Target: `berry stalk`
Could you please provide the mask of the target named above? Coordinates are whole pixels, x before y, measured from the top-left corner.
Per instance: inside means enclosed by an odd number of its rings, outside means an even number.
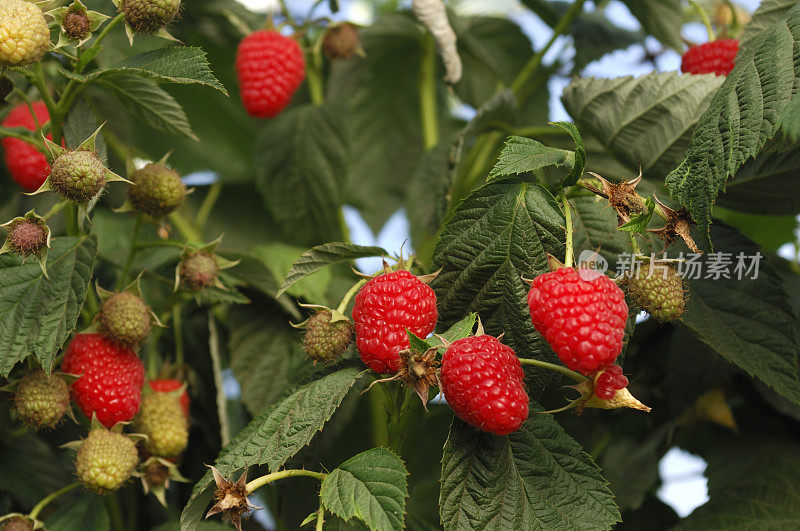
[[[28,516],[31,520],[35,520],[44,508],[50,503],[59,497],[75,488],[81,484],[78,480],[48,495],[39,502],[31,511]]]
[[[577,383],[582,383],[588,379],[580,374],[566,367],[538,360],[525,358],[520,358],[519,360],[521,365],[527,365],[542,368],[560,373],[570,378]]]
[[[339,314],[344,314],[352,298],[360,289],[363,285],[367,283],[368,279],[361,279],[351,287],[349,291],[345,295],[336,310]]]
[[[423,39],[423,48],[420,68],[419,87],[420,109],[424,149],[427,151],[438,145],[439,139],[437,112],[435,68],[436,66],[436,50],[433,35],[426,34]]]
[[[291,477],[308,477],[315,478],[321,481],[328,475],[324,473],[301,469],[291,469],[272,473],[262,476],[251,481],[246,484],[246,491],[249,495],[263,486],[270,484],[275,481]]]
[[[708,34],[709,42],[716,40],[716,36],[711,24],[710,20],[707,14],[704,9],[700,6],[696,0],[689,0],[690,5],[696,9],[699,14]]]
[[[565,217],[566,242],[565,259],[564,267],[572,267],[573,261],[573,228],[571,218],[571,210],[568,199],[564,193],[562,199]]]

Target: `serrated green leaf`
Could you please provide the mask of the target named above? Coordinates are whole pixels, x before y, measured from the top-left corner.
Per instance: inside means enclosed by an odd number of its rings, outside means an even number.
[[[424,352],[428,350],[431,346],[430,342],[426,339],[418,337],[417,335],[410,331],[406,329],[407,336],[409,340],[409,348],[413,351],[420,352]]]
[[[796,5],[797,0],[762,0],[759,6],[753,14],[751,20],[745,27],[739,41],[739,57],[746,50],[755,39],[776,22],[785,17],[789,10]]]
[[[407,72],[419,72],[422,32],[410,13],[391,13],[380,17],[360,31],[361,43],[366,53],[366,58],[355,57],[333,63],[327,86],[329,100],[346,102],[352,156],[345,171],[346,181],[345,195],[347,203],[357,208],[374,232],[378,232],[389,217],[401,206],[408,182],[423,151],[420,135],[420,123],[418,83],[414,76],[408,76]]]
[[[781,118],[781,130],[784,136],[794,142],[800,141],[800,96],[795,96],[786,107]]]
[[[357,368],[346,368],[305,385],[258,416],[231,441],[223,450],[215,465],[222,474],[229,476],[238,470],[265,463],[272,472],[279,469],[287,460],[308,444],[316,433],[322,429],[361,374]],[[191,496],[181,516],[181,529],[186,531],[195,529],[206,509],[212,493],[213,478],[210,471],[195,485]]]
[[[363,246],[339,242],[333,242],[314,247],[303,253],[292,265],[276,296],[279,296],[298,281],[326,267],[337,263],[348,262],[358,258],[382,256],[389,256],[388,252],[381,247],[371,246]]]
[[[348,152],[346,143],[348,135],[346,131],[347,118],[340,105],[328,104],[323,106],[306,105],[291,108],[270,121],[262,130],[256,144],[256,184],[270,212],[288,234],[292,234],[292,241],[302,244],[314,244],[323,241],[339,240],[342,236],[341,209],[343,205],[342,193]]]
[[[83,141],[92,136],[99,126],[96,118],[91,108],[85,98],[79,97],[74,103],[63,124],[64,136],[68,147],[77,148]],[[97,135],[95,149],[100,158],[104,160],[107,156],[107,147],[103,135]]]
[[[462,101],[476,108],[481,106],[496,94],[498,86],[509,86],[523,67],[528,57],[533,54],[531,42],[518,25],[511,20],[505,18],[485,16],[462,17],[451,11],[447,13],[458,40],[458,51],[464,67],[464,74],[460,82],[453,87],[457,95]]]
[[[570,172],[563,180],[561,186],[573,186],[583,174],[586,163],[586,151],[584,147],[583,140],[577,128],[573,123],[560,121],[558,122],[551,122],[550,125],[560,128],[569,134],[575,143],[574,158],[573,166]]]
[[[127,74],[105,76],[97,82],[115,96],[130,113],[152,127],[176,135],[181,135],[196,141],[200,141],[193,131],[185,112],[178,102],[168,93],[152,81],[135,75]]]
[[[744,262],[745,269],[760,250],[755,244],[725,224],[717,223],[711,231],[718,253],[729,253],[731,279],[708,277],[708,263],[716,257],[706,252],[701,260],[703,273],[701,279],[688,278],[689,294],[685,312],[681,322],[714,350],[752,376],[759,379],[786,398],[800,405],[800,367],[798,360],[800,349],[797,330],[797,318],[789,304],[780,277],[763,256],[759,263],[758,277],[754,279],[752,271],[737,279],[736,267],[740,253],[747,258]]]
[[[48,372],[51,368],[57,352],[75,326],[85,299],[93,269],[97,243],[92,235],[84,238],[66,237],[55,238],[48,254],[47,267],[49,279],[45,278],[37,262],[31,259],[23,265],[21,258],[5,254],[0,256],[0,374],[6,376],[17,362],[23,360],[29,355],[34,355]]]
[[[471,313],[451,326],[448,330],[439,335],[446,341],[451,343],[460,339],[462,339],[472,335],[477,319],[477,314]],[[438,337],[434,336],[431,339],[435,347],[442,343]]]
[[[510,136],[507,140],[497,162],[490,173],[487,182],[494,181],[505,176],[530,172],[548,166],[563,166],[572,168],[575,164],[575,152],[549,147],[536,140],[518,136]]]
[[[322,484],[320,495],[326,508],[346,521],[355,517],[363,521],[373,531],[382,531],[390,529],[400,530],[404,529],[405,512],[405,502],[408,495],[406,477],[408,473],[401,458],[387,448],[375,448],[357,455],[343,463],[326,476]]]
[[[81,530],[90,531],[107,531],[111,529],[110,520],[104,502],[104,497],[93,493],[85,492],[80,496],[74,498],[68,503],[64,503],[53,512],[45,521],[47,531],[73,531],[79,521]]]
[[[435,248],[433,260],[435,269],[443,268],[431,285],[437,293],[441,323],[448,327],[472,311],[479,314],[488,332],[497,335],[505,332],[504,341],[522,357],[556,360],[553,353],[532,326],[526,299],[528,288],[522,277],[532,278],[547,270],[547,252],[559,257],[564,255],[564,218],[559,206],[550,193],[538,185],[512,180],[506,180],[488,184],[476,190],[462,202],[445,224]],[[531,370],[530,390],[535,394],[541,392],[550,375]]]
[[[282,396],[289,384],[289,375],[295,338],[289,329],[285,317],[278,311],[261,307],[255,308],[249,306],[233,308],[229,320],[229,338],[228,347],[231,367],[242,389],[242,400],[252,415],[258,415]]]
[[[72,77],[85,82],[99,78],[119,74],[131,74],[164,82],[182,84],[199,84],[211,87],[227,95],[227,91],[221,83],[214,77],[204,51],[200,47],[182,46],[168,46],[163,48],[152,50],[129,57],[118,63],[107,68],[94,71],[85,76],[78,76],[64,72]]]
[[[648,196],[645,201],[646,210],[632,217],[629,221],[618,227],[618,230],[634,233],[644,233],[653,216],[655,207],[655,202],[652,197]]]
[[[614,51],[627,48],[635,44],[643,43],[645,35],[643,31],[635,31],[622,28],[613,23],[600,8],[590,12],[583,11],[575,20],[569,30],[574,42],[575,54],[573,61],[573,73],[578,73],[588,64]],[[561,15],[565,14],[572,4],[571,2],[552,2]]]
[[[298,259],[308,252],[303,248],[279,242],[273,242],[268,244],[258,245],[251,249],[251,253],[262,261],[273,274],[277,283],[283,282],[289,272]],[[289,295],[296,298],[301,298],[311,303],[318,304],[324,304],[328,288],[332,279],[330,269],[323,268],[295,283],[286,290]]]
[[[800,172],[800,150],[797,149],[783,152],[765,149],[754,158],[747,161],[737,171],[735,177],[728,182],[725,192],[719,196],[718,202],[720,206],[753,214],[792,215],[800,212],[800,181],[797,177]]]
[[[635,168],[640,164],[646,177],[660,179],[678,164],[688,147],[692,131],[700,115],[708,106],[714,93],[723,81],[718,75],[686,75],[670,72],[649,74],[639,77],[625,77],[613,79],[581,78],[573,80],[563,93],[562,100],[567,110],[581,130],[589,131],[627,167]]]
[[[677,51],[683,51],[683,42],[681,38],[681,31],[683,24],[681,0],[622,0],[641,24],[646,32],[653,36],[667,46]]]
[[[591,529],[596,530],[609,529],[621,519],[612,495],[599,469],[576,441],[566,434],[552,416],[533,413],[519,430],[507,436],[500,437],[477,430],[455,418],[444,449],[441,480],[440,515],[445,531],[482,529],[489,530],[522,529]]]
[[[756,155],[778,130],[782,113],[792,97],[795,84],[800,75],[800,60],[795,63],[794,49],[800,42],[800,5],[790,11],[787,19],[779,20],[754,41],[752,45],[739,60],[711,101],[708,109],[699,120],[691,139],[689,150],[680,165],[667,176],[667,184],[671,194],[685,206],[697,224],[704,238],[708,237],[712,208],[718,194],[746,160]]]
[[[682,531],[715,529],[722,531],[748,529],[795,529],[800,527],[800,493],[797,489],[795,479],[800,473],[800,461],[797,444],[788,443],[780,444],[771,441],[762,447],[752,443],[744,447],[740,443],[737,453],[723,465],[733,464],[735,468],[727,466],[724,477],[716,479],[716,459],[708,463],[710,500],[680,522],[674,529]]]

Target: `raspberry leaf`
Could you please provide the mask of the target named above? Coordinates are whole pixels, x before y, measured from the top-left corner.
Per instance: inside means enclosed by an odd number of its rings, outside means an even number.
[[[646,32],[656,38],[668,47],[679,51],[683,49],[681,34],[683,23],[681,0],[623,0],[623,2],[638,20]]]
[[[712,208],[719,192],[725,188],[726,183],[746,161],[757,154],[779,129],[781,115],[797,91],[794,87],[800,75],[800,61],[795,62],[794,50],[800,42],[800,5],[789,10],[786,18],[779,20],[757,38],[739,60],[715,95],[706,111],[700,118],[691,139],[689,149],[680,165],[667,176],[666,182],[671,194],[686,207],[702,232],[704,238],[708,239]]]
[[[108,75],[98,80],[99,84],[110,92],[135,116],[153,128],[178,136],[182,136],[196,141],[200,141],[193,131],[185,112],[179,103],[168,93],[157,84],[150,80],[131,74]]]
[[[381,256],[389,256],[388,252],[381,247],[369,246],[363,246],[338,242],[334,242],[314,247],[305,252],[293,263],[276,295],[278,297],[293,285],[304,278],[330,265],[351,261],[358,258]]]
[[[562,166],[570,168],[575,167],[575,152],[546,146],[536,140],[518,136],[510,136],[507,141],[497,161],[486,182],[491,182],[503,176],[526,173],[549,166]]]
[[[739,280],[734,271],[739,253],[752,258],[759,250],[758,246],[727,225],[717,222],[711,233],[719,252],[732,253],[731,279],[695,278],[689,272],[685,275],[689,288],[689,295],[682,323],[691,330],[705,343],[728,360],[796,404],[800,404],[800,373],[798,369],[800,346],[797,329],[797,319],[789,303],[780,278],[774,268],[762,256],[757,279],[752,279],[752,273]],[[713,257],[706,252],[701,259],[703,272],[707,272]]]
[[[62,503],[45,521],[47,531],[65,531],[74,530],[77,522],[80,522],[80,528],[85,531],[103,531],[111,528],[110,520],[104,502],[104,497],[93,493],[84,491],[67,503]]]
[[[751,20],[745,27],[740,39],[740,49],[737,61],[754,40],[776,22],[787,15],[788,11],[796,5],[796,0],[763,0],[752,16]]]
[[[230,317],[229,349],[231,360],[231,366],[242,388],[242,400],[250,412],[255,415],[263,411],[281,397],[289,384],[290,370],[295,339],[284,323],[286,317],[274,309],[238,307],[232,310]],[[270,385],[263,384],[270,381]]]
[[[315,434],[323,428],[362,373],[357,368],[346,368],[302,386],[293,393],[258,416],[231,441],[223,450],[215,464],[221,474],[230,478],[236,471],[263,463],[272,471],[276,471],[289,459],[309,443]],[[202,517],[213,494],[213,474],[209,470],[204,477],[195,485],[191,497],[182,514],[181,529],[194,529]]]
[[[640,164],[645,176],[659,178],[677,165],[689,144],[690,136],[698,117],[708,106],[713,94],[723,81],[715,75],[691,76],[670,72],[649,74],[639,77],[624,77],[613,79],[577,78],[563,91],[562,100],[567,110],[582,132],[590,132],[624,164],[631,169]]]
[[[523,278],[533,278],[547,270],[547,254],[564,256],[564,217],[553,196],[540,186],[509,179],[488,184],[480,188],[467,197],[445,224],[434,252],[434,269],[444,268],[431,285],[437,293],[442,326],[449,326],[461,319],[469,312],[478,312],[488,333],[496,336],[505,332],[504,341],[521,357],[556,361],[552,352],[533,327],[526,301],[528,287]],[[531,391],[536,397],[551,376],[548,371],[531,371]]]
[[[182,46],[170,46],[131,56],[108,68],[96,70],[85,76],[64,71],[64,75],[83,82],[87,82],[100,78],[117,74],[131,74],[163,82],[181,84],[198,84],[211,87],[227,95],[227,91],[221,83],[214,77],[204,51],[200,47]]]
[[[304,105],[290,108],[268,122],[261,132],[256,142],[256,185],[267,207],[280,225],[293,235],[293,241],[301,245],[312,245],[320,241],[336,241],[342,239],[341,209],[343,205],[343,190],[348,151],[347,117],[341,104],[327,104],[323,106]]]
[[[375,448],[357,455],[343,463],[327,475],[322,484],[320,495],[325,508],[346,521],[355,517],[367,524],[370,529],[380,531],[391,529],[404,530],[405,504],[408,494],[406,477],[408,473],[401,458],[387,448]]]
[[[35,261],[30,260],[23,264],[19,257],[0,254],[0,315],[4,324],[0,330],[0,374],[6,377],[14,365],[31,354],[35,355],[45,370],[49,372],[57,352],[74,328],[86,295],[92,272],[96,250],[96,239],[92,236],[83,238],[65,237],[56,238],[48,255],[47,269],[49,281]]]
[[[513,521],[518,529],[607,529],[620,520],[620,515],[611,492],[599,469],[577,442],[567,435],[552,416],[533,413],[519,430],[507,436],[499,437],[476,430],[455,418],[443,451],[441,480],[440,515],[445,531],[501,528],[504,522]]]
[[[718,197],[718,205],[740,211],[754,214],[793,215],[800,211],[800,182],[796,177],[800,172],[800,150],[795,149],[783,152],[771,149],[769,143],[759,155],[743,164],[726,186],[726,193]],[[780,243],[790,242],[791,238],[785,239]],[[784,134],[789,134],[789,129],[784,129]],[[750,225],[762,225],[759,223],[751,223]],[[799,116],[796,123],[800,123]]]

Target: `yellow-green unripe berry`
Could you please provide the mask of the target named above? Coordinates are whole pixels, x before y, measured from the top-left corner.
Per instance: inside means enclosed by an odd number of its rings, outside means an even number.
[[[94,152],[83,150],[64,152],[53,163],[50,176],[51,186],[54,191],[63,197],[81,204],[86,203],[98,195],[106,183],[107,179],[106,175],[107,169]]]
[[[131,476],[134,472],[138,463],[138,453],[134,443],[128,438],[121,434],[112,432],[102,428],[98,428],[91,431],[78,450],[76,460],[76,470],[79,480],[89,489],[101,494],[106,494],[114,491],[121,487]]]
[[[684,286],[682,278],[673,266],[660,265],[651,272],[647,267],[643,267],[637,273],[629,275],[624,280],[623,287],[635,304],[659,321],[670,322],[677,320],[683,313],[685,306]]]
[[[19,381],[15,390],[14,403],[20,417],[27,425],[36,430],[55,426],[61,420],[68,410],[70,401],[69,394],[69,389],[65,381],[57,375],[46,375],[42,369],[28,374]]]
[[[154,217],[159,217],[170,213],[181,207],[186,195],[186,188],[177,172],[158,164],[148,164],[131,175],[130,179],[133,183],[129,190],[129,198],[132,205],[138,210]]]
[[[181,0],[121,0],[120,9],[125,16],[125,20],[136,32],[145,33],[152,33],[157,31],[173,21],[177,16],[181,7]]]
[[[39,61],[50,47],[50,32],[43,12],[37,5],[23,0],[1,0],[0,5],[0,66],[6,67],[13,66],[23,66]]]
[[[178,396],[172,393],[153,392],[143,395],[140,410],[135,422],[135,426],[137,431],[148,436],[144,444],[145,449],[153,455],[166,458],[176,457],[184,451],[188,443],[188,422],[186,418]]]
[[[213,286],[217,281],[219,270],[219,266],[213,254],[206,251],[197,251],[189,254],[183,258],[179,265],[179,276],[182,284],[189,289],[193,291],[198,291]]]
[[[150,333],[152,316],[150,310],[141,298],[133,293],[126,291],[113,294],[104,302],[99,315],[101,328],[106,335],[115,342],[128,346],[134,346],[144,341]]]

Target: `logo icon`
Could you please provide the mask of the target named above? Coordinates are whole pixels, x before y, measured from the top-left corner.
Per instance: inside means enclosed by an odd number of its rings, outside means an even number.
[[[603,273],[607,271],[609,266],[608,262],[603,256],[596,252],[589,250],[585,250],[580,253],[578,261],[579,267],[590,269]]]

